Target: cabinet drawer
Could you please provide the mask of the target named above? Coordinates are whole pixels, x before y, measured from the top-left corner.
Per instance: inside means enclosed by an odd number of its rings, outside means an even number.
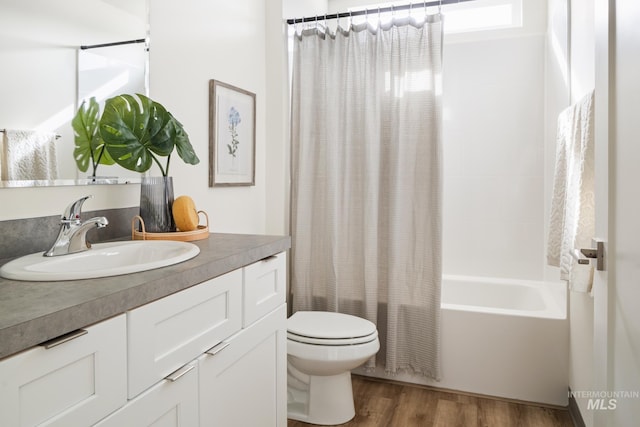
[[[276,308],[285,301],[286,285],[286,253],[281,253],[252,264],[244,268],[244,307],[243,326],[246,327]]]
[[[236,270],[141,307],[127,313],[129,379],[128,388],[128,396],[132,398],[216,344],[239,330],[241,325],[242,270]]]
[[[198,359],[199,373],[200,422],[202,426],[240,426],[281,427],[286,426],[286,304],[282,305],[250,326],[227,340],[216,349],[212,349],[213,355],[205,354]]]
[[[87,333],[66,341],[57,341],[58,345],[47,348],[39,346],[3,360],[0,364],[0,426],[78,426],[85,427],[93,424],[126,403],[126,319],[124,314],[86,328]]]
[[[182,369],[183,373],[179,378],[165,379],[129,402],[122,408],[99,423],[94,427],[146,427],[151,426],[192,427],[198,425],[198,383],[197,364],[193,362]]]

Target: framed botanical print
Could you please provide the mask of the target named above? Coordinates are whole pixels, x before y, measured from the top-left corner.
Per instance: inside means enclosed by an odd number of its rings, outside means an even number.
[[[209,187],[218,186],[250,186],[255,185],[255,158],[256,98],[255,94],[231,85],[215,80],[210,80],[209,89]]]

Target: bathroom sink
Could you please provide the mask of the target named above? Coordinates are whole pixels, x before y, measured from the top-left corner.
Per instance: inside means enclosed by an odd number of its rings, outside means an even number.
[[[24,256],[9,262],[0,268],[0,276],[9,279],[31,281],[53,281],[98,278],[144,271],[162,267],[182,262],[197,256],[200,251],[199,247],[191,243],[165,240],[156,240],[152,241],[133,241],[113,242],[93,244],[90,250],[66,255],[46,257],[41,252]]]

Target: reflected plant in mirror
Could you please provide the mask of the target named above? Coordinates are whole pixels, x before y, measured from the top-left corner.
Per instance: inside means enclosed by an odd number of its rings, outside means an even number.
[[[97,170],[99,164],[112,165],[116,162],[111,157],[101,136],[99,130],[99,105],[94,96],[88,102],[84,100],[72,121],[72,125],[74,132],[74,136],[75,146],[73,154],[77,166],[80,171],[87,172],[90,163],[92,167],[91,179],[95,181],[98,179]]]

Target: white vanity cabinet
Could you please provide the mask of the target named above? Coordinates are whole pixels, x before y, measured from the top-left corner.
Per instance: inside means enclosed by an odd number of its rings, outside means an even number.
[[[190,427],[198,425],[198,372],[196,363],[191,363],[183,367],[129,402],[122,408],[96,425],[96,427],[149,427],[153,426],[172,427]]]
[[[286,427],[286,255],[282,253],[264,259],[130,310],[125,313],[87,328],[88,333],[48,349],[37,347],[0,360],[0,426],[119,427],[123,426],[226,427]]]
[[[129,398],[133,398],[169,374],[197,357],[205,351],[241,329],[242,323],[242,292],[243,270],[239,269],[135,309],[127,313],[128,352],[129,372]]]
[[[257,320],[275,309],[285,301],[286,297],[286,253],[281,253],[276,255],[270,256],[262,260],[244,267],[243,314],[243,327],[247,327]]]
[[[204,354],[198,359],[200,380],[199,390],[200,406],[200,425],[208,427],[242,427],[247,426],[266,427],[287,426],[286,403],[286,304],[281,304],[279,307],[221,344],[209,354]]]
[[[93,424],[126,403],[126,320],[123,314],[88,327],[71,335],[64,336],[0,361],[0,426],[24,427],[37,426],[85,427]]]

